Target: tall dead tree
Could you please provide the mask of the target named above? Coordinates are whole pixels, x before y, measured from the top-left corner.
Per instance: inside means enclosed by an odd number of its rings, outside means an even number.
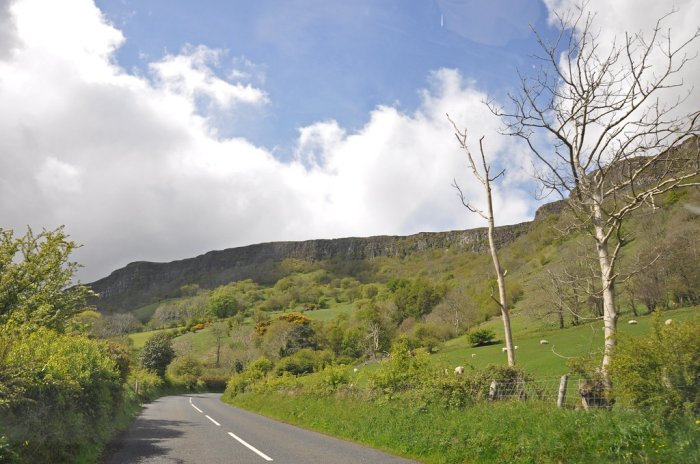
[[[579,10],[558,18],[559,35],[551,43],[535,32],[543,53],[539,58],[541,66],[530,76],[522,76],[519,91],[510,95],[511,108],[506,109],[490,104],[491,110],[505,122],[504,133],[525,140],[534,155],[538,179],[545,193],[556,192],[566,199],[579,227],[589,232],[599,267],[603,303],[604,351],[601,368],[608,384],[607,369],[616,344],[618,312],[615,301],[616,267],[622,248],[629,240],[622,227],[625,218],[644,205],[653,205],[655,197],[673,189],[695,185],[700,163],[698,143],[700,110],[682,111],[692,92],[679,74],[697,52],[690,49],[697,45],[700,29],[674,46],[670,31],[663,31],[663,25],[669,16],[660,17],[650,34],[625,34],[623,40],[603,41],[594,26],[595,14],[585,12],[585,4]]]
[[[492,295],[493,300],[499,305],[503,322],[507,356],[509,366],[515,366],[515,356],[510,321],[509,310],[507,306],[505,280],[505,273],[500,264],[497,249],[494,238],[494,230],[495,226],[492,197],[491,183],[506,173],[504,169],[494,176],[491,175],[491,168],[486,159],[483,147],[483,135],[479,141],[479,146],[481,158],[481,166],[477,165],[467,144],[467,130],[461,131],[448,115],[448,119],[454,127],[456,137],[462,149],[465,153],[474,176],[483,186],[486,194],[486,200],[487,206],[486,211],[476,207],[466,199],[463,191],[455,181],[453,185],[458,191],[462,204],[470,211],[479,215],[488,222],[488,236],[490,251],[496,275],[499,296],[498,300]]]

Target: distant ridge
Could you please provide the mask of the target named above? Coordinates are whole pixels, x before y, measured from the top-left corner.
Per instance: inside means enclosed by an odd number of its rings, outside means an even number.
[[[264,243],[208,252],[199,256],[167,263],[145,262],[133,262],[103,278],[87,285],[101,296],[93,302],[102,311],[123,311],[133,309],[165,298],[177,296],[179,288],[186,284],[197,284],[204,288],[211,288],[231,281],[251,278],[262,283],[273,284],[276,265],[289,258],[314,262],[339,260],[346,261],[369,261],[381,257],[403,257],[429,250],[439,249],[460,252],[482,253],[487,250],[487,228],[477,228],[463,231],[423,232],[408,236],[381,236]],[[531,229],[532,221],[519,224],[497,227],[494,235],[499,245],[507,245]],[[546,205],[548,211],[561,209]],[[538,210],[536,221],[544,213]]]

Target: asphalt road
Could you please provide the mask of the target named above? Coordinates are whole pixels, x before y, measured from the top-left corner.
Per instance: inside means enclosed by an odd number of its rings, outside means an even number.
[[[230,406],[220,401],[218,394],[194,394],[190,395],[163,397],[147,405],[128,431],[109,447],[104,463],[108,464],[127,463],[207,463],[264,464],[268,462],[298,464],[403,464],[416,462],[386,454],[354,443],[344,441],[279,422]]]

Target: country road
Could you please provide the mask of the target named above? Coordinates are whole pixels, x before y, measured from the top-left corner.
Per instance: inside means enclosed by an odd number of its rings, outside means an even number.
[[[147,405],[129,429],[116,442],[112,443],[103,462],[107,464],[130,463],[208,463],[264,464],[268,462],[298,464],[360,464],[403,464],[416,462],[386,454],[360,445],[344,441],[279,422],[230,406],[220,401],[218,394],[193,394],[188,395],[163,397]]]

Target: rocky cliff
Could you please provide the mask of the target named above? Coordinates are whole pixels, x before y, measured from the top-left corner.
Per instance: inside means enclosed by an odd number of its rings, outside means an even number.
[[[132,309],[165,298],[175,296],[182,285],[195,283],[204,288],[211,288],[231,281],[252,278],[263,283],[273,283],[274,270],[279,263],[290,258],[313,262],[326,261],[370,261],[380,257],[404,257],[412,254],[435,249],[477,253],[486,252],[488,248],[487,228],[442,232],[426,232],[408,236],[384,236],[314,240],[295,242],[281,242],[265,243],[210,252],[196,257],[167,263],[135,262],[113,272],[108,276],[88,285],[101,296],[94,302],[100,310],[117,311]],[[505,245],[528,231],[531,223],[522,223],[517,225],[498,227],[495,232],[495,238],[499,245]]]

